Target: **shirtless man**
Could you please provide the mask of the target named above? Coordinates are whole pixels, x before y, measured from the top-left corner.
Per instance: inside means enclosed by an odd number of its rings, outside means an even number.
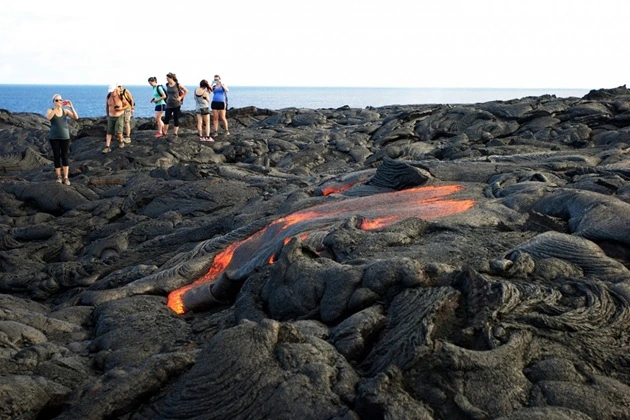
[[[102,151],[102,153],[107,153],[111,152],[110,144],[111,144],[112,135],[116,135],[119,142],[119,147],[124,148],[123,136],[124,118],[125,110],[132,108],[127,101],[122,100],[120,96],[121,88],[120,84],[114,84],[109,86],[106,104],[107,126],[106,143],[105,147]]]

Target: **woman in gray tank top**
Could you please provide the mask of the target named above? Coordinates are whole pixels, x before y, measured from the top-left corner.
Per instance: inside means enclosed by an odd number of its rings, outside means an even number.
[[[173,73],[168,73],[166,76],[167,81],[166,88],[167,97],[163,131],[165,136],[168,134],[168,130],[171,117],[174,119],[174,134],[177,138],[179,129],[179,119],[181,112],[181,108],[182,102],[188,91],[186,87],[178,83],[177,76]]]

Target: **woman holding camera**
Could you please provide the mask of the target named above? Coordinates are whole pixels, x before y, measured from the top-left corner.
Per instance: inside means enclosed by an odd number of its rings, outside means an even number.
[[[63,100],[60,94],[55,94],[52,99],[54,107],[47,110],[46,117],[50,122],[49,140],[53,153],[54,166],[57,177],[57,183],[62,183],[66,185],[70,185],[69,177],[69,162],[68,158],[70,143],[70,136],[67,118],[71,118],[78,121],[78,115],[70,100]]]
[[[210,112],[209,104],[210,98],[209,93],[212,89],[207,80],[204,79],[200,81],[199,87],[195,89],[194,93],[195,99],[195,113],[197,117],[197,128],[199,135],[201,141],[214,141],[210,135]],[[205,136],[202,130],[205,123]]]
[[[213,95],[211,106],[213,118],[214,135],[218,135],[219,119],[222,120],[226,135],[229,135],[228,122],[226,117],[227,105],[227,96],[228,88],[223,84],[219,75],[215,75],[214,78],[212,87]]]

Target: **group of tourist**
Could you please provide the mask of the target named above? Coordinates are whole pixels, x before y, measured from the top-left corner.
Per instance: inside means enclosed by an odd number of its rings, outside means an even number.
[[[201,80],[198,87],[194,90],[195,108],[195,113],[197,117],[197,130],[201,141],[213,141],[210,130],[210,114],[212,114],[213,122],[213,135],[218,134],[219,120],[222,122],[226,135],[230,135],[226,116],[228,87],[223,84],[219,75],[215,75],[211,85],[206,79]],[[149,77],[148,82],[153,88],[153,97],[150,101],[155,104],[155,117],[157,128],[156,138],[168,135],[169,125],[172,117],[174,125],[174,136],[178,136],[181,108],[184,98],[188,93],[188,89],[179,83],[177,77],[174,73],[169,73],[165,76],[167,81],[166,86],[158,84],[156,77]]]
[[[200,141],[212,142],[210,122],[210,115],[212,115],[213,130],[212,135],[217,136],[219,128],[219,121],[221,121],[226,135],[230,135],[226,113],[228,106],[227,94],[229,90],[222,82],[219,75],[215,75],[211,85],[206,79],[200,80],[199,87],[194,90],[196,121]],[[68,157],[70,144],[70,136],[67,118],[78,119],[78,115],[71,101],[62,99],[61,95],[55,94],[53,98],[53,107],[47,110],[46,117],[51,123],[49,140],[53,153],[54,167],[58,182],[70,186]],[[149,77],[148,82],[153,88],[153,96],[150,102],[155,104],[155,118],[157,126],[156,139],[167,135],[171,119],[173,119],[173,135],[178,138],[179,122],[183,100],[188,93],[188,89],[179,83],[176,74],[169,72],[166,76],[166,86],[157,83],[157,77]],[[131,118],[134,112],[135,102],[131,92],[118,82],[109,86],[106,101],[106,109],[107,124],[105,146],[101,153],[110,153],[112,137],[117,137],[120,149],[131,142]]]

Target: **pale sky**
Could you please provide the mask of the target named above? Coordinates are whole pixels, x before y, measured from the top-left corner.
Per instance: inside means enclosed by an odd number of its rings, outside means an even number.
[[[127,85],[144,85],[150,75],[164,82],[166,72],[175,72],[182,83],[193,85],[218,73],[228,86],[278,86],[488,88],[570,88],[596,89],[617,87],[629,82],[630,1],[626,0],[411,0],[322,0],[307,2],[298,0],[160,1],[114,0],[94,2],[84,0],[42,1],[12,0],[2,5],[0,20],[0,84],[81,84],[104,85],[117,82]]]

